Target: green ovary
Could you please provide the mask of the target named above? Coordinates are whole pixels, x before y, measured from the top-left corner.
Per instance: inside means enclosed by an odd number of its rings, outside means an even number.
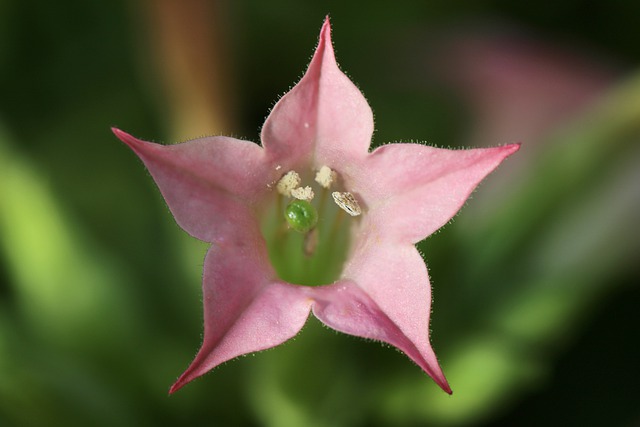
[[[314,229],[317,223],[318,217],[317,211],[313,205],[307,201],[303,200],[295,200],[288,204],[285,210],[284,217],[291,228],[301,233],[307,233]]]

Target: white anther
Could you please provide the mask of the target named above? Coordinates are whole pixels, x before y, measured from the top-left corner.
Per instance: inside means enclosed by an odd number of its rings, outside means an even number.
[[[357,201],[351,193],[347,192],[333,192],[332,195],[335,202],[339,207],[352,216],[359,216],[361,213],[361,209]]]
[[[299,187],[291,190],[290,192],[291,196],[295,198],[300,200],[311,201],[314,197],[314,193],[311,187],[307,186],[305,187]]]
[[[329,188],[335,182],[337,174],[327,166],[322,166],[317,172],[315,177],[315,181],[325,188]]]
[[[277,191],[281,194],[290,197],[291,195],[291,191],[299,186],[301,179],[298,173],[294,171],[289,171],[278,181],[277,186]]]

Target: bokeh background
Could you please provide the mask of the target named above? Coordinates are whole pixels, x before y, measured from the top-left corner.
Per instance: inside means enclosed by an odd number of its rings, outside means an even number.
[[[640,162],[640,3],[622,0],[608,2],[414,1],[378,2],[148,0],[144,1],[4,0],[0,2],[0,426],[133,426],[154,425],[287,426],[640,426],[639,262]],[[261,124],[275,101],[303,75],[325,15],[330,13],[338,62],[366,95],[376,115],[374,142],[418,141],[445,147],[487,146],[522,140],[522,149],[485,181],[454,222],[419,245],[428,262],[434,290],[432,340],[455,394],[448,396],[403,355],[388,347],[332,332],[312,320],[296,339],[278,348],[229,362],[169,397],[167,388],[188,365],[200,344],[202,325],[200,278],[205,245],[188,237],[176,225],[140,161],[108,130],[115,125],[141,138],[172,143],[205,135],[226,134],[257,141]]]

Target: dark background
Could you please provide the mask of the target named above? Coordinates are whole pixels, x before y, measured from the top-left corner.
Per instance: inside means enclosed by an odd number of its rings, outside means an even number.
[[[0,425],[160,425],[379,426],[388,425],[561,426],[638,425],[640,386],[638,331],[640,168],[639,4],[630,1],[592,2],[428,2],[246,1],[242,2],[168,1],[5,1],[0,2]],[[298,338],[276,349],[231,361],[168,398],[167,389],[195,355],[201,336],[200,276],[205,245],[190,239],[176,226],[142,164],[108,130],[114,125],[144,139],[171,143],[211,134],[227,134],[258,142],[260,126],[274,102],[302,76],[326,14],[330,15],[339,66],[359,85],[376,114],[374,142],[417,141],[448,147],[495,145],[522,140],[523,149],[487,180],[453,223],[419,245],[428,263],[434,288],[432,341],[455,394],[447,396],[403,356],[389,347],[333,333],[312,320]]]

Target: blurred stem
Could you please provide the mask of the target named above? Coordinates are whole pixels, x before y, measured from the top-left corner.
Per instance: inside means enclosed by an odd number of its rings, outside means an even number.
[[[229,2],[208,0],[147,0],[142,3],[144,9],[142,13],[149,21],[149,43],[155,55],[155,69],[159,70],[159,75],[166,99],[164,112],[168,117],[168,132],[171,141],[181,141],[206,136],[233,133],[236,104],[232,95],[233,87],[229,42]],[[184,261],[185,271],[197,284],[202,273],[195,260],[202,259],[209,245],[187,237],[172,226],[168,232],[173,233],[177,241],[178,254]]]
[[[232,87],[228,47],[227,16],[227,3],[223,1],[195,0],[148,0],[144,2],[144,14],[150,20],[150,32],[149,39],[156,56],[156,67],[161,73],[162,84],[166,93],[171,137],[177,141],[207,135],[228,133],[232,126],[234,107],[229,91]]]

